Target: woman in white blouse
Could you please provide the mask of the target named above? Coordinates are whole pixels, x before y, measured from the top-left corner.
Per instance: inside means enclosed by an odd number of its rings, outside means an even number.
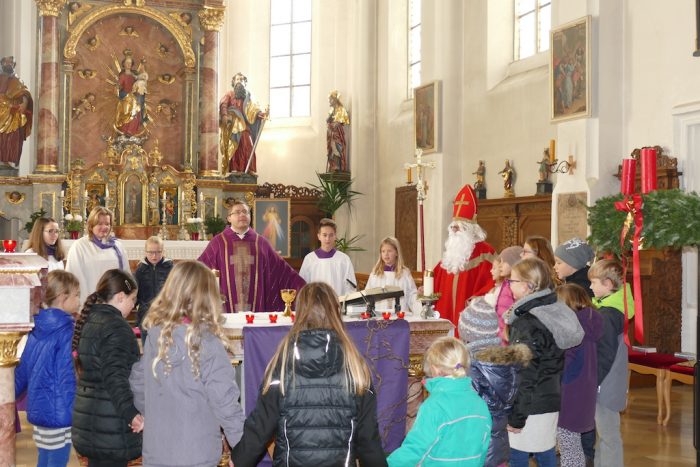
[[[68,254],[66,270],[76,275],[80,283],[81,289],[81,303],[85,303],[86,297],[96,290],[97,282],[106,271],[112,269],[119,269],[131,273],[128,258],[120,242],[111,235],[112,231],[113,215],[112,211],[102,206],[94,207],[87,219],[88,234],[73,243]]]
[[[64,269],[64,265],[65,253],[59,235],[59,228],[58,224],[54,219],[41,217],[36,220],[33,226],[25,252],[30,253],[35,253],[48,261],[48,272],[57,269]]]
[[[421,310],[421,305],[417,298],[417,290],[415,282],[409,269],[404,266],[399,241],[393,237],[387,237],[382,240],[379,250],[379,258],[370,275],[365,289],[387,286],[397,286],[402,288],[404,292],[404,296],[400,300],[401,310],[417,313]],[[395,300],[391,299],[376,303],[379,308],[393,308]]]

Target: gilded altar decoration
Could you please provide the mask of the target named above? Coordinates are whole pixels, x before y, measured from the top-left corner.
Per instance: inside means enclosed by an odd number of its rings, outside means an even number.
[[[76,1],[68,3],[68,26],[72,25],[77,19],[93,7],[93,6],[84,2],[74,2]]]
[[[16,366],[19,362],[19,358],[17,358],[17,349],[21,339],[25,332],[0,332],[0,368],[8,368]]]
[[[224,17],[225,7],[214,7],[206,6],[201,10],[199,10],[198,15],[201,26],[204,31],[219,31],[223,25]]]
[[[161,58],[165,58],[169,54],[169,50],[167,46],[160,42],[156,48],[156,51]]]
[[[115,87],[118,99],[113,127],[118,135],[124,135],[128,137],[143,135],[147,130],[146,126],[150,122],[146,101],[148,75],[145,69],[143,59],[135,68],[133,57],[127,53],[120,64],[115,57],[114,64],[118,73],[109,67],[109,72],[112,78],[106,81]]]
[[[96,95],[93,93],[88,93],[79,100],[73,103],[72,110],[72,118],[78,120],[85,114],[89,112],[94,113],[96,110],[95,104],[96,100]]]
[[[60,10],[66,5],[66,0],[35,0],[39,11],[40,16],[59,16]]]
[[[83,79],[92,79],[96,77],[97,76],[97,72],[91,69],[81,69],[83,70],[78,70],[78,75]]]
[[[0,146],[0,165],[5,164],[15,167],[19,164],[24,141],[31,135],[33,111],[33,102],[32,97],[28,89],[14,73],[16,63],[11,55],[0,59]]]
[[[165,119],[168,124],[172,124],[175,122],[177,114],[177,108],[178,104],[167,99],[162,99],[158,104],[156,108],[156,113],[160,115]]]
[[[18,191],[14,191],[10,192],[5,192],[5,197],[8,202],[15,205],[18,205],[24,202],[26,196],[25,194]]]
[[[138,38],[139,34],[132,25],[126,25],[119,33],[120,36],[126,36]]]
[[[175,77],[173,76],[169,73],[165,73],[157,76],[157,78],[159,82],[164,84],[169,85],[175,82]]]
[[[192,27],[191,29],[192,15],[188,12],[182,12],[180,13],[170,13],[171,17],[176,20],[177,23],[186,35],[191,42],[192,36]]]
[[[87,48],[91,51],[95,51],[99,46],[100,45],[100,41],[99,36],[95,35],[95,36],[88,37],[86,41]]]

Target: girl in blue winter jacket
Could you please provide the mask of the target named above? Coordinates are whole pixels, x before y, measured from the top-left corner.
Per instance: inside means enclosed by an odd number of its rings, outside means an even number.
[[[66,466],[70,458],[72,411],[76,388],[76,381],[71,352],[71,341],[73,333],[74,321],[71,314],[77,314],[80,303],[80,286],[77,278],[71,273],[61,270],[54,270],[48,274],[45,302],[47,306],[39,311],[34,319],[35,327],[29,335],[20,363],[15,372],[15,394],[16,398],[28,391],[27,419],[33,426],[33,437],[38,449],[38,459],[37,466]]]

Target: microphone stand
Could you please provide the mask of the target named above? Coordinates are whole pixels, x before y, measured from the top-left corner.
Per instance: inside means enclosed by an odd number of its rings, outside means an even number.
[[[363,292],[357,288],[357,285],[350,280],[346,279],[347,283],[349,284],[359,292],[364,301],[366,306],[366,310],[370,318],[376,317],[375,310],[375,305],[374,300],[368,300]],[[346,312],[347,315],[347,309]]]

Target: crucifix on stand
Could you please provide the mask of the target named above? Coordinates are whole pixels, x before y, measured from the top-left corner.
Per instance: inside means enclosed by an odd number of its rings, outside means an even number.
[[[425,252],[424,229],[424,218],[423,209],[424,201],[427,197],[428,186],[426,181],[424,180],[425,170],[435,168],[435,162],[425,162],[422,157],[422,149],[417,148],[415,154],[416,162],[412,164],[405,163],[404,168],[409,171],[415,168],[417,177],[416,189],[417,191],[417,198],[419,206],[419,227],[420,235],[421,257],[421,270],[425,271]]]

